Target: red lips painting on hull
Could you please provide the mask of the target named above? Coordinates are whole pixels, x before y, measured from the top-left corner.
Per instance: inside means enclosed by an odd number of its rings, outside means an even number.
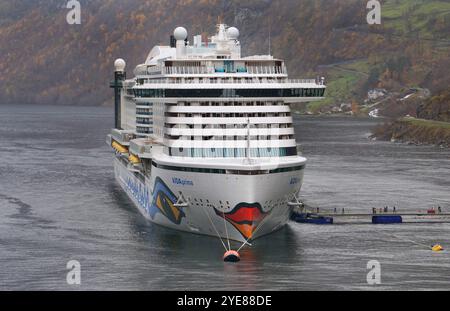
[[[224,218],[229,222],[242,234],[245,239],[250,239],[258,226],[261,222],[267,215],[267,213],[264,213],[260,204],[258,203],[249,203],[243,202],[236,205],[234,209],[230,212],[224,213],[219,211],[215,209],[216,214]]]

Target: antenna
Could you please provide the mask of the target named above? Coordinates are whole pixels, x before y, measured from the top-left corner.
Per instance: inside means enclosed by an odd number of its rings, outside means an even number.
[[[271,16],[269,16],[269,34],[268,38],[269,44],[269,57],[271,54]]]

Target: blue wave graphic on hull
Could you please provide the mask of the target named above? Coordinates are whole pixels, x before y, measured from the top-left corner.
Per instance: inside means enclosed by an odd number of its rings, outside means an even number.
[[[167,217],[170,221],[176,224],[180,224],[183,217],[185,217],[185,213],[180,209],[174,205],[177,200],[176,196],[164,182],[161,178],[157,177],[155,180],[154,190],[152,195],[149,194],[148,188],[144,186],[139,182],[133,180],[132,178],[128,177],[126,183],[127,187],[138,202],[147,212],[153,220],[157,213],[160,213]]]

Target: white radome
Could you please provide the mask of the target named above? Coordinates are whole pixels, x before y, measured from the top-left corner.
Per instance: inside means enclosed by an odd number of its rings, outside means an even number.
[[[120,59],[116,59],[114,63],[115,70],[118,72],[123,72],[126,66],[126,62],[123,59],[119,58]]]
[[[176,40],[184,40],[186,39],[188,34],[187,35],[187,30],[183,27],[177,27],[174,31],[174,33],[173,34]]]
[[[227,34],[230,39],[237,39],[239,36],[239,30],[235,27],[231,27],[227,29]]]

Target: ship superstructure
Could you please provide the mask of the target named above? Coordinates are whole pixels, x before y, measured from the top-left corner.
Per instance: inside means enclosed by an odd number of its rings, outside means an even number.
[[[301,187],[306,160],[297,150],[292,117],[289,104],[322,99],[325,91],[324,79],[300,80],[289,79],[284,61],[268,55],[242,57],[238,29],[221,24],[217,28],[217,33],[209,39],[199,35],[194,36],[192,46],[188,41],[187,30],[182,27],[176,28],[168,46],[155,46],[150,52],[145,62],[135,68],[133,79],[126,79],[125,62],[121,59],[116,60],[115,81],[111,85],[115,90],[115,126],[106,142],[116,150],[114,164],[116,178],[144,216],[153,222],[179,230],[245,241],[274,231],[286,224],[294,206],[298,204],[297,198]]]

